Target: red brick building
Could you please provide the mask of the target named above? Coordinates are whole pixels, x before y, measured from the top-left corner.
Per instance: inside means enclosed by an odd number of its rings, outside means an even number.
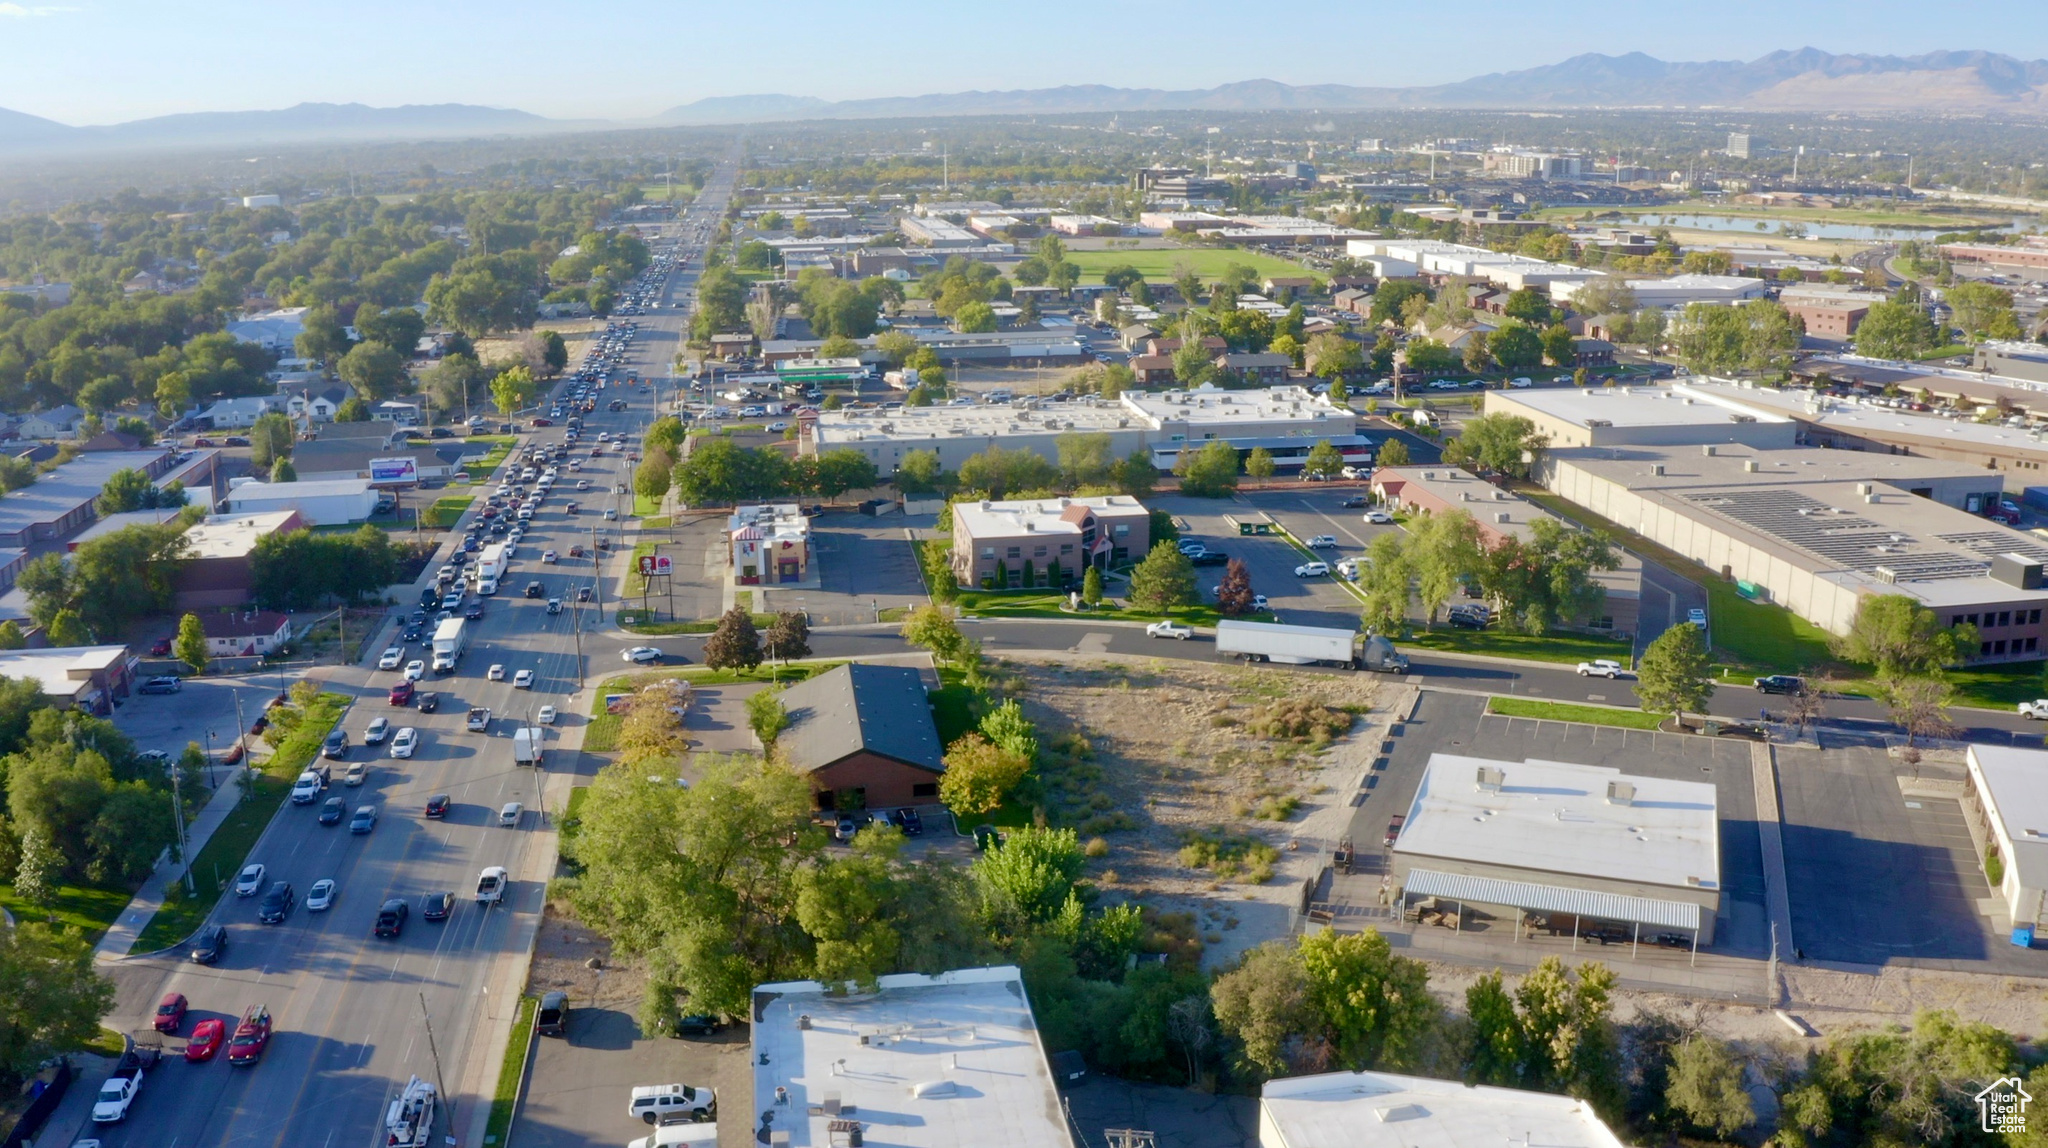
[[[781,698],[790,723],[776,742],[779,754],[810,781],[820,810],[870,810],[938,804],[938,781],[945,769],[923,677],[913,668],[855,663],[835,668],[788,689]]]

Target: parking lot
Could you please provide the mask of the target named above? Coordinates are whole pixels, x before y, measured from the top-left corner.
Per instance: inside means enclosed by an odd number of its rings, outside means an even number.
[[[193,741],[205,749],[210,745],[215,763],[225,756],[240,730],[245,730],[263,712],[268,701],[280,692],[280,679],[275,673],[252,678],[186,678],[178,693],[130,696],[116,711],[113,719],[117,727],[134,741],[138,750],[160,750],[176,758]],[[239,723],[236,708],[237,695],[241,706]]]
[[[751,1102],[752,1082],[748,1067],[747,1027],[741,1024],[710,1038],[642,1037],[628,1001],[604,1007],[573,1006],[565,1039],[536,1037],[530,1080],[512,1127],[509,1140],[523,1148],[617,1148],[651,1130],[626,1112],[632,1086],[675,1083],[712,1087],[719,1102],[719,1142],[722,1148],[745,1148],[752,1143]]]
[[[1254,592],[1265,595],[1280,621],[1293,624],[1356,628],[1360,604],[1333,576],[1296,577],[1295,568],[1311,560],[1281,535],[1239,535],[1224,516],[1248,517],[1263,511],[1304,540],[1319,534],[1334,535],[1338,546],[1318,550],[1316,557],[1334,567],[1341,559],[1361,557],[1375,535],[1400,528],[1363,523],[1361,509],[1342,508],[1341,501],[1364,493],[1360,486],[1331,487],[1305,483],[1302,490],[1250,492],[1230,501],[1164,496],[1149,502],[1187,524],[1182,537],[1193,537],[1247,564]],[[1213,600],[1213,588],[1222,580],[1223,566],[1206,566],[1197,569],[1197,584],[1206,600]]]

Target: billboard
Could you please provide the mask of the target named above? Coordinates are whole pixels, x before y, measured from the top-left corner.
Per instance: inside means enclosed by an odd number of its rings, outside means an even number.
[[[409,484],[418,482],[416,459],[410,457],[373,458],[368,461],[371,484]]]
[[[660,555],[643,555],[638,558],[638,565],[639,571],[643,577],[659,575],[666,575],[671,573],[671,561],[669,557]]]

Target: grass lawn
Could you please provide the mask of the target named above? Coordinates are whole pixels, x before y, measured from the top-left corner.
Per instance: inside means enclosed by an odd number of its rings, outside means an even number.
[[[1079,267],[1084,282],[1101,282],[1104,271],[1119,264],[1137,268],[1151,283],[1171,283],[1175,266],[1184,263],[1205,281],[1214,281],[1233,263],[1254,268],[1261,275],[1301,276],[1313,273],[1299,263],[1273,256],[1239,249],[1187,248],[1068,251],[1065,259]]]
[[[2044,663],[2030,662],[2016,665],[1950,671],[1948,677],[1957,690],[1957,704],[2010,711],[2018,703],[2048,696],[2048,688],[2044,688]]]
[[[645,518],[641,524],[642,530],[666,530],[671,528],[673,524],[672,516],[654,516]]]
[[[638,597],[646,593],[646,579],[639,571],[639,558],[655,555],[658,544],[655,540],[637,542],[632,551],[632,558],[622,587],[621,598],[626,599]]]
[[[779,682],[791,685],[847,663],[843,660],[794,662],[780,667],[765,663],[752,669],[715,669],[695,667],[648,671],[614,677],[603,681],[593,705],[594,713],[603,713],[603,694],[632,692],[642,685],[655,680],[681,680],[696,686],[704,686]]]
[[[1669,714],[1636,711],[1596,706],[1540,701],[1530,699],[1495,696],[1489,701],[1489,712],[1504,716],[1575,722],[1623,728],[1653,730],[1669,719]]]
[[[131,947],[131,953],[150,953],[165,949],[191,935],[211,912],[221,893],[231,884],[258,839],[280,808],[289,787],[286,781],[256,773],[252,791],[229,814],[197,854],[191,867],[196,893],[188,897],[183,894],[184,885],[180,882]]]
[[[501,1144],[505,1142],[525,1074],[538,998],[530,995],[522,995],[493,1096],[484,1138],[486,1144]]]
[[[572,789],[565,808],[559,816],[557,826],[559,850],[572,869],[580,868],[569,857],[574,841],[580,829],[580,813],[589,791],[588,786],[579,786]]]
[[[586,726],[582,749],[594,753],[607,753],[616,751],[622,723],[622,716],[604,713],[600,696],[597,705],[597,711]]]
[[[650,518],[658,511],[661,501],[635,492],[632,514],[637,517],[644,519]],[[648,523],[643,522],[643,528],[647,527]]]
[[[475,494],[464,494],[440,497],[421,514],[422,526],[444,529],[453,526],[475,501]]]
[[[295,779],[313,759],[325,738],[347,709],[350,700],[344,695],[328,692],[317,694],[296,724],[276,746],[276,750],[265,766],[265,771],[274,778]],[[277,721],[273,714],[273,729]]]
[[[941,667],[938,671],[942,686],[930,694],[934,722],[941,745],[949,745],[959,737],[977,727],[985,707],[984,696],[967,685],[960,670],[950,667]]]
[[[648,622],[638,620],[641,612],[632,608],[619,610],[621,627],[632,633],[649,636],[711,633],[717,629],[718,619],[684,621]],[[751,613],[751,617],[758,631],[764,631],[775,624],[778,615],[770,613]]]
[[[1114,608],[1106,599],[1103,605],[1076,613],[1062,608],[1068,595],[1046,591],[960,591],[955,603],[962,612],[993,617],[1091,618],[1144,622],[1169,619],[1193,626],[1213,627],[1223,617],[1213,605],[1180,607],[1163,612]],[[1271,613],[1246,615],[1244,621],[1271,621]]]
[[[94,886],[60,885],[51,904],[44,907],[31,906],[16,897],[12,884],[0,885],[0,903],[18,920],[41,921],[49,920],[64,928],[76,931],[88,944],[94,944],[128,904],[132,896],[132,890]]]
[[[463,440],[465,444],[486,446],[490,449],[481,462],[472,462],[464,467],[477,481],[494,472],[506,459],[518,443],[516,436],[499,435],[471,436]]]
[[[1973,355],[1975,348],[1964,344],[1951,344],[1932,349],[1914,357],[1919,361],[1928,361],[1958,357],[1968,357]]]
[[[1416,630],[1401,643],[1427,649],[1492,657],[1507,657],[1570,664],[1602,658],[1614,659],[1626,666],[1630,664],[1632,648],[1630,643],[1568,633],[1535,636],[1494,630],[1478,631],[1445,628],[1436,630]]]
[[[102,1026],[94,1038],[83,1043],[78,1047],[79,1051],[110,1058],[118,1057],[127,1049],[127,1038],[122,1032]]]

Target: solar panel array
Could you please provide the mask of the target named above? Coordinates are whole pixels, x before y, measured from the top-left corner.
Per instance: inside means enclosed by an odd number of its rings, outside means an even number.
[[[1941,537],[1950,545],[1935,549],[1896,529],[1820,501],[1798,491],[1783,489],[1742,489],[1684,495],[1690,501],[1818,557],[1838,567],[1873,574],[1882,566],[1900,581],[1984,577],[1989,571],[1988,554],[2013,551],[2009,537],[1994,533]],[[1971,553],[1987,555],[1983,562],[1971,557]]]

